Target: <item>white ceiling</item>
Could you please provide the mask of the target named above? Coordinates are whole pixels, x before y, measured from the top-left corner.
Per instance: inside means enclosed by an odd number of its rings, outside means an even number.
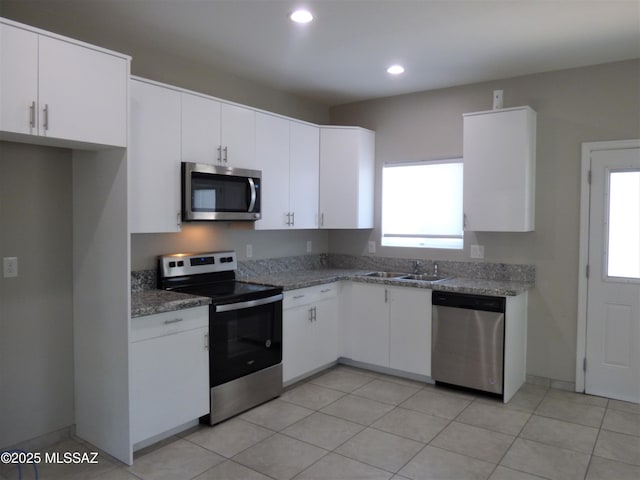
[[[640,0],[249,0],[20,0],[21,2],[42,3],[77,22],[85,22],[87,28],[107,29],[124,40],[143,43],[168,55],[176,55],[227,72],[331,105],[366,99],[640,57]],[[289,22],[288,15],[296,6],[306,6],[315,14],[315,20],[306,26]],[[385,72],[391,63],[402,63],[407,71],[395,78]]]

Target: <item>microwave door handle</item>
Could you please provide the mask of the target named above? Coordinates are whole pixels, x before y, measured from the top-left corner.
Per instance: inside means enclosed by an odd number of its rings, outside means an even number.
[[[257,196],[256,191],[255,183],[253,178],[248,178],[248,181],[250,188],[251,193],[249,206],[248,208],[248,212],[252,212],[255,206]]]

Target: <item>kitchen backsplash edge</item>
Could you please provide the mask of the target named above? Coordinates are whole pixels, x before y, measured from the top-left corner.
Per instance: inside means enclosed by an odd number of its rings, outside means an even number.
[[[237,272],[238,278],[266,275],[290,271],[315,270],[326,268],[337,268],[377,271],[388,271],[413,272],[417,260],[419,273],[432,273],[437,262],[439,272],[449,276],[487,280],[525,282],[535,283],[535,265],[516,264],[430,260],[338,254],[311,254],[268,259],[239,261]],[[157,269],[150,269],[131,272],[131,292],[136,293],[157,288]]]

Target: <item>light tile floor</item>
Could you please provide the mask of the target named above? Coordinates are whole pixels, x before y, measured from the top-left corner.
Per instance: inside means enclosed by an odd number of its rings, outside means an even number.
[[[640,405],[553,389],[526,383],[507,405],[488,397],[470,394],[344,366],[337,366],[288,390],[279,398],[214,427],[200,426],[135,454],[134,466],[128,467],[102,454],[98,465],[39,465],[39,479],[154,480],[218,480],[360,480],[485,479],[496,480],[575,479],[638,480],[640,476]],[[93,451],[93,446],[67,439],[48,451]],[[5,466],[0,469],[0,480],[18,479],[19,473]],[[32,469],[23,466],[22,479],[35,478]]]

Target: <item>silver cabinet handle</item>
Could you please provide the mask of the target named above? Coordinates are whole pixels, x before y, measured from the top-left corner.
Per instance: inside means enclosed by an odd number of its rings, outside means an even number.
[[[204,335],[204,349],[207,350],[209,349],[209,335],[208,333]]]
[[[385,297],[384,299],[385,303],[388,303],[388,291],[385,287]]]
[[[177,212],[177,226],[180,227],[181,225],[181,212]]]
[[[296,299],[299,299],[304,298],[305,295],[303,294],[301,295],[297,295],[292,298]]]
[[[227,163],[228,159],[228,148],[226,145],[223,150],[224,152],[224,163]]]
[[[291,212],[291,226],[294,226],[295,224],[295,212]]]
[[[217,159],[218,163],[222,163],[222,147],[220,144],[217,149],[218,154]]]
[[[178,318],[170,320],[165,320],[164,323],[165,325],[172,324],[180,322],[184,321],[183,320],[183,318]]]
[[[35,129],[36,125],[36,118],[35,120],[36,113],[36,102],[34,101],[33,100],[29,108],[30,120],[30,127]]]
[[[314,306],[313,309],[313,321],[317,321],[317,307]]]
[[[323,289],[322,288],[321,293],[326,293],[331,292],[331,289],[329,288],[325,289]]]
[[[291,213],[289,212],[286,214],[287,218],[286,225],[289,226],[291,225]]]
[[[43,127],[45,131],[49,129],[49,109],[48,104],[45,104],[43,111],[44,115]]]
[[[309,308],[309,313],[308,318],[309,322],[313,322],[313,308]]]
[[[320,218],[320,225],[321,227],[324,226],[324,213],[321,213]]]

